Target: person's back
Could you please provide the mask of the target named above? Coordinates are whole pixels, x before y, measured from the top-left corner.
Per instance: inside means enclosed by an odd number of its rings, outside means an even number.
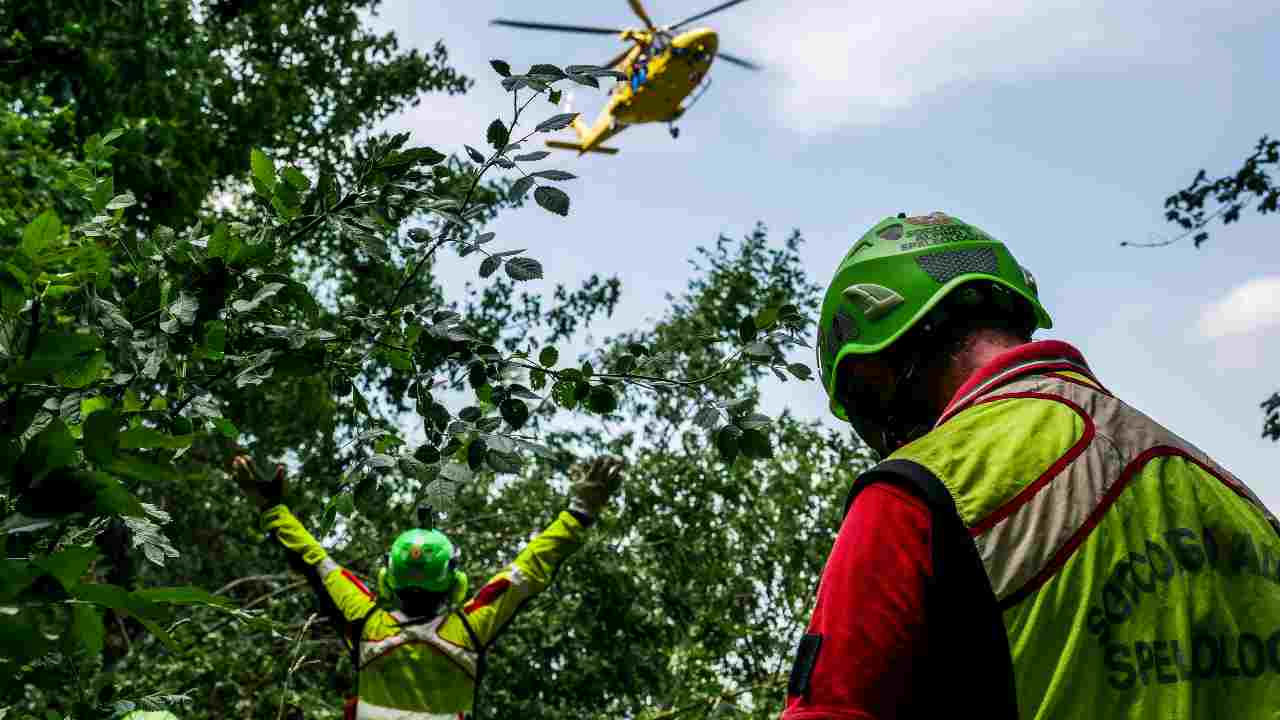
[[[1280,533],[1260,502],[1242,484],[1202,452],[1108,392],[1091,376],[1080,356],[1064,343],[1042,342],[1017,347],[985,368],[991,376],[1007,373],[994,384],[980,374],[962,388],[933,431],[891,454],[887,460],[913,463],[925,469],[945,487],[977,548],[1006,628],[1020,718],[1090,717],[1141,718],[1244,717],[1264,706],[1280,710]],[[1043,372],[1038,363],[1073,370]]]
[[[819,371],[833,411],[886,459],[859,477],[846,500],[846,515],[819,585],[816,608],[793,667],[784,720],[982,715],[989,718],[1280,718],[1280,525],[1246,486],[1196,448],[1111,394],[1093,375],[1080,351],[1061,341],[1030,341],[1033,328],[1051,326],[1032,277],[995,239],[964,223],[937,212],[931,216],[886,218],[860,239],[844,258],[824,299],[817,346]]]

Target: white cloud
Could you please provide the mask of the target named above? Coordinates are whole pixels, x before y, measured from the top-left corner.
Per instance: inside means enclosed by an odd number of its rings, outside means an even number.
[[[1217,33],[1203,23],[1236,24],[1242,15],[1265,13],[1264,3],[1240,2],[1241,8],[1223,14],[1205,6],[1110,2],[1099,0],[901,0],[869,4],[824,1],[804,3],[802,12],[795,3],[772,3],[751,14],[751,34],[742,41],[751,47],[750,53],[785,76],[774,85],[779,96],[774,108],[784,124],[801,133],[815,134],[851,125],[877,125],[889,121],[894,115],[945,89],[968,86],[981,93],[981,85],[1066,71],[1105,69],[1127,72],[1140,65],[1190,63],[1192,57],[1202,61]]]
[[[1212,340],[1237,335],[1250,335],[1280,323],[1280,275],[1257,278],[1235,288],[1219,300],[1206,307],[1201,314],[1197,328],[1201,337]]]

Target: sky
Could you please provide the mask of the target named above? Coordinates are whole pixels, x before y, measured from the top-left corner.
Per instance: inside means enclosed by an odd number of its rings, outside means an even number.
[[[1261,400],[1280,387],[1275,364],[1280,344],[1280,216],[1254,217],[1214,230],[1209,244],[1196,250],[1188,240],[1163,248],[1120,247],[1177,235],[1163,217],[1163,201],[1205,167],[1212,176],[1234,171],[1263,133],[1280,134],[1280,7],[1274,0],[1221,2],[928,0],[869,3],[749,1],[700,22],[719,32],[721,49],[765,65],[757,74],[723,63],[712,65],[710,90],[681,122],[678,141],[661,125],[634,126],[613,140],[618,156],[557,154],[540,164],[580,176],[562,185],[574,203],[567,219],[530,205],[493,222],[497,247],[526,247],[547,269],[530,290],[577,284],[593,272],[620,277],[624,297],[614,317],[593,327],[597,338],[644,325],[661,316],[667,294],[684,290],[695,246],[742,235],[762,221],[777,240],[800,229],[806,269],[824,287],[844,253],[868,228],[889,214],[942,211],[977,225],[1007,244],[1019,262],[1033,271],[1055,326],[1036,335],[1074,343],[1112,392],[1205,451],[1251,486],[1272,510],[1280,512],[1280,445],[1261,438]],[[386,123],[386,129],[412,131],[413,142],[460,153],[464,142],[484,148],[484,128],[511,105],[487,61],[505,58],[518,72],[534,63],[601,64],[622,48],[615,37],[542,33],[489,25],[492,17],[624,28],[638,26],[625,1],[532,4],[507,0],[432,3],[388,0],[371,23],[397,32],[403,46],[426,48],[444,38],[454,66],[478,81],[465,96],[431,95]],[[764,410],[820,419],[834,428],[818,383],[765,386]],[[673,23],[717,3],[710,1],[645,0],[649,14],[659,24]],[[604,103],[606,91],[575,87],[572,106],[590,123]],[[443,283],[454,292],[475,275],[475,258],[453,261]],[[534,121],[558,111],[542,101],[531,106]],[[812,364],[810,352],[794,358]]]

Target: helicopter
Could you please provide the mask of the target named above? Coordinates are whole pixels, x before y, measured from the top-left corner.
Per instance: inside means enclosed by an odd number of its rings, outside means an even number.
[[[671,136],[677,139],[679,130],[674,123],[697,101],[710,85],[707,73],[714,57],[750,70],[760,70],[759,66],[747,60],[719,51],[717,33],[709,28],[702,27],[676,32],[686,25],[746,1],[730,0],[671,25],[655,26],[639,0],[628,0],[631,9],[644,24],[644,29],[619,29],[498,19],[492,20],[491,24],[518,28],[602,35],[617,35],[625,43],[633,44],[602,66],[624,73],[627,79],[618,82],[594,124],[589,126],[579,117],[575,117],[571,126],[577,136],[577,142],[550,140],[546,144],[553,148],[578,151],[579,156],[587,152],[615,154],[619,149],[601,144],[633,124],[667,122]],[[697,93],[685,104],[696,89]]]

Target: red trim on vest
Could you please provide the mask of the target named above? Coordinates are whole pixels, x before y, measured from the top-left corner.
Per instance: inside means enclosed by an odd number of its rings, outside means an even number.
[[[472,601],[465,606],[464,613],[469,614],[492,603],[506,591],[510,587],[511,583],[509,579],[505,578],[501,578],[490,583],[483,587],[479,593],[474,597]]]
[[[1028,502],[1085,450],[1095,437],[1095,424],[1092,418],[1077,404],[1059,396],[1036,392],[1018,392],[986,397],[976,405],[1006,399],[1026,398],[1048,400],[1058,402],[1067,406],[1080,416],[1084,423],[1084,431],[1078,441],[1037,479],[1025,487],[1010,500],[974,524],[969,531],[971,536],[976,537],[988,531]]]
[[[376,596],[352,573],[346,569],[342,569],[341,574],[359,590],[372,600]]]
[[[1002,610],[1014,606],[1048,582],[1067,561],[1099,523],[1106,512],[1142,468],[1152,460],[1158,457],[1177,456],[1190,461],[1220,481],[1230,489],[1253,505],[1253,500],[1234,482],[1180,448],[1162,445],[1150,448],[1137,456],[1126,465],[1119,478],[1102,498],[1083,524],[1035,577],[1021,588],[1008,596],[1001,604]]]
[[[1039,360],[1050,361],[1057,359],[1069,360],[1080,366],[1079,368],[1063,364],[1050,369],[1066,369],[1079,370],[1083,368],[1092,379],[1093,374],[1083,356],[1075,347],[1065,342],[1056,340],[1045,340],[1023,344],[1002,352],[970,376],[955,393],[942,414],[943,419],[961,409],[952,405],[981,385],[1018,364],[1035,362]],[[1009,377],[1008,382],[1027,373],[1042,372],[1045,368],[1027,368],[1023,371]]]

